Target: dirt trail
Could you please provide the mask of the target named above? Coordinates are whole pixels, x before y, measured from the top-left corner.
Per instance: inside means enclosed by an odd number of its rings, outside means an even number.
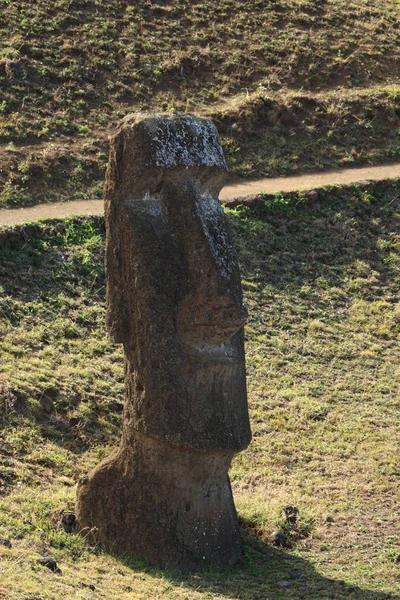
[[[347,184],[353,184],[360,181],[370,180],[375,181],[387,178],[395,178],[400,177],[400,162],[395,164],[367,167],[344,169],[284,177],[242,181],[231,183],[225,186],[220,194],[221,201],[227,203],[235,198],[257,194],[262,192],[269,194],[311,189],[328,185]],[[6,209],[0,210],[0,226],[11,226],[38,219],[51,218],[61,218],[73,215],[90,215],[103,213],[103,200],[82,200],[50,204],[41,204],[31,207],[15,209]]]

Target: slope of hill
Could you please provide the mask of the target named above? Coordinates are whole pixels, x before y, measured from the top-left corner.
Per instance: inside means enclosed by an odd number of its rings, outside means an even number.
[[[245,536],[245,554],[239,568],[190,576],[152,569],[128,557],[109,556],[98,548],[85,547],[83,538],[61,528],[61,514],[74,508],[75,482],[118,444],[122,405],[123,363],[121,347],[111,345],[105,331],[103,225],[101,218],[51,223],[29,241],[1,248],[0,349],[2,357],[0,387],[0,597],[9,600],[109,599],[236,600],[272,599],[277,600],[399,600],[398,564],[400,560],[398,495],[400,284],[399,184],[388,182],[381,186],[333,192],[324,202],[310,206],[301,198],[276,198],[258,210],[241,207],[228,211],[239,251],[245,298],[251,316],[246,331],[249,401],[253,438],[250,448],[236,458],[231,471],[232,484]],[[269,536],[280,525],[289,539],[286,548],[272,548]],[[301,513],[298,522],[290,528],[282,515],[282,507],[295,504]],[[63,574],[55,574],[38,563],[40,557],[54,556]]]
[[[100,195],[107,154],[107,136],[122,116],[135,110],[193,112],[212,117],[219,128],[231,169],[244,176],[278,174],[350,164],[382,161],[400,156],[400,87],[399,83],[400,11],[397,0],[253,0],[239,3],[235,0],[204,1],[94,0],[37,0],[1,0],[0,23],[0,206]]]

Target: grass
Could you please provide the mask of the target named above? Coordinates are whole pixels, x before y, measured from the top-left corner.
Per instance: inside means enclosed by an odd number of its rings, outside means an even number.
[[[235,0],[222,0],[216,4],[207,0],[165,2],[102,0],[37,0],[1,0],[0,35],[0,140],[1,180],[0,206],[15,206],[64,199],[100,196],[107,152],[107,136],[122,116],[132,111],[186,111],[212,117],[218,126],[231,168],[242,176],[272,175],[351,164],[375,163],[400,158],[399,117],[400,99],[398,48],[400,44],[398,22],[400,14],[398,0],[277,0],[273,2],[254,0],[242,3],[239,11]]]
[[[40,600],[90,598],[203,600],[322,599],[392,600],[400,598],[398,563],[400,559],[400,535],[398,510],[400,281],[399,186],[391,183],[372,189],[333,190],[330,198],[311,206],[300,196],[288,199],[278,196],[257,210],[241,206],[227,212],[233,228],[240,259],[245,297],[250,316],[246,332],[249,402],[253,434],[251,447],[235,459],[230,475],[245,539],[243,562],[232,570],[188,575],[152,569],[134,559],[109,555],[60,528],[60,516],[74,507],[75,481],[119,443],[123,369],[121,349],[108,341],[105,329],[103,250],[104,229],[100,219],[72,219],[44,224],[41,236],[0,250],[1,434],[1,459],[0,538],[11,540],[12,548],[0,543],[0,596],[8,600]],[[287,536],[289,547],[277,548],[270,545],[271,534],[280,527]],[[54,556],[63,574],[56,574],[37,563],[39,557]],[[299,519],[291,526],[284,516],[283,507],[290,505],[298,507]]]

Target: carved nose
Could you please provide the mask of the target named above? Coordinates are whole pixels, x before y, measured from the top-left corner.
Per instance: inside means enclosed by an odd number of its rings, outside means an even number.
[[[240,281],[235,252],[228,233],[228,226],[221,207],[217,200],[203,195],[194,205],[190,215],[190,234],[186,238],[186,245],[188,252],[187,264],[190,284],[188,296],[184,299],[178,310],[178,331],[185,343],[222,344],[230,339],[244,325],[248,315],[242,304]]]
[[[187,294],[178,307],[177,316],[177,326],[178,334],[184,343],[195,344],[223,344],[242,328],[247,318],[247,313],[242,304],[240,278],[235,251],[230,236],[228,223],[217,196],[204,188],[205,184],[189,178],[178,187],[172,183],[166,183],[163,192],[169,216],[174,226],[175,235],[183,254],[187,277]]]

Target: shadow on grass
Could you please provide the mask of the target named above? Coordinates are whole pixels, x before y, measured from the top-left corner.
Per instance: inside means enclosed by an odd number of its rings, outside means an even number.
[[[136,571],[141,570],[153,575],[167,580],[174,586],[198,593],[202,593],[211,598],[215,596],[220,597],[236,598],[240,600],[282,600],[286,599],[303,600],[400,600],[400,595],[364,589],[343,581],[325,577],[316,571],[315,567],[307,560],[287,551],[274,548],[252,535],[245,538],[243,557],[237,566],[223,571],[207,570],[194,574],[182,573],[171,570],[161,571],[144,566],[143,562],[125,557],[119,558],[120,562]]]

